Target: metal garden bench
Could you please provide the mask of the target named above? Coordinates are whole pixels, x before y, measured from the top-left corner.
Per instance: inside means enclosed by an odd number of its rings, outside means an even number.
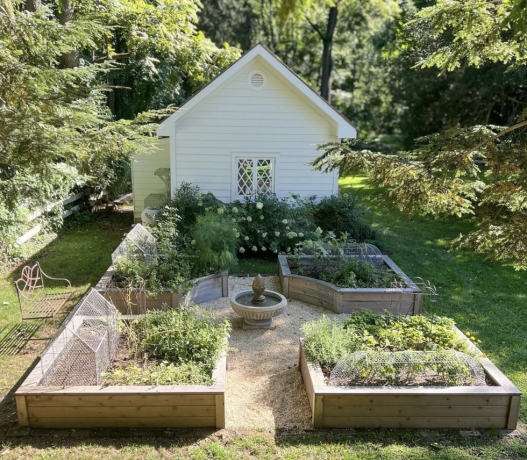
[[[73,293],[70,281],[64,278],[55,278],[45,275],[38,262],[31,267],[26,265],[22,271],[21,277],[14,283],[17,291],[22,319],[21,321],[35,319],[45,319],[52,318],[53,322],[53,326],[55,326],[55,316],[61,310]],[[44,283],[44,278],[55,281],[65,281],[68,285],[65,291],[48,293]]]

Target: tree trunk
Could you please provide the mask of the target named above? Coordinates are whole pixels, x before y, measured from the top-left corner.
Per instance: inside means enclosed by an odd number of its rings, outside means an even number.
[[[336,28],[338,12],[337,6],[333,6],[329,8],[328,20],[326,32],[323,37],[323,46],[322,67],[321,88],[320,92],[322,97],[330,103],[331,101],[331,83],[332,61],[332,50],[333,40]]]
[[[74,9],[72,0],[60,0],[59,9],[59,14],[58,18],[61,25],[65,25],[69,22],[73,21]],[[77,50],[73,50],[65,53],[61,56],[61,68],[73,68],[79,66],[79,59]]]
[[[30,12],[34,12],[42,6],[42,4],[41,0],[26,0],[25,5],[25,10]]]

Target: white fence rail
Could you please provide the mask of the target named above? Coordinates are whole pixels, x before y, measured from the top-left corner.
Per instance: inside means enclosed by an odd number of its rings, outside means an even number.
[[[31,213],[28,217],[27,221],[32,222],[46,212],[50,212],[52,209],[61,204],[66,205],[80,200],[84,195],[83,191],[79,193],[75,194],[68,197],[62,201],[58,201],[54,203],[48,204],[45,208],[39,209]],[[28,241],[40,232],[42,228],[40,224],[37,224],[25,233],[18,238],[15,243],[17,247],[22,245]],[[80,209],[80,205],[77,205],[67,210],[63,211],[62,216],[64,218],[68,217],[76,211]]]

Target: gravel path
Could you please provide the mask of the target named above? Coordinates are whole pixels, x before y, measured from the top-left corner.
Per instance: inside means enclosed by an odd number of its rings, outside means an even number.
[[[307,429],[311,427],[311,415],[306,392],[298,367],[298,350],[301,324],[317,319],[324,315],[334,315],[331,311],[310,304],[290,299],[285,311],[275,319],[276,330],[255,330],[243,331],[242,326],[242,319],[232,311],[228,298],[222,298],[199,305],[204,309],[215,312],[218,317],[226,318],[231,322],[232,328],[230,343],[231,350],[228,355],[228,365],[226,391],[226,424],[228,429],[250,429],[273,430],[277,428],[288,428]],[[251,289],[253,278],[229,277],[229,294]],[[266,288],[281,292],[278,277],[266,277]]]

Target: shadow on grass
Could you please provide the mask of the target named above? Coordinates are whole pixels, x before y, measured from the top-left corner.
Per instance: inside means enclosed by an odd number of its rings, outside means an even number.
[[[11,356],[19,354],[29,342],[31,340],[35,337],[40,328],[41,327],[37,324],[26,323],[13,324],[13,326],[7,326],[0,330],[0,356]]]

